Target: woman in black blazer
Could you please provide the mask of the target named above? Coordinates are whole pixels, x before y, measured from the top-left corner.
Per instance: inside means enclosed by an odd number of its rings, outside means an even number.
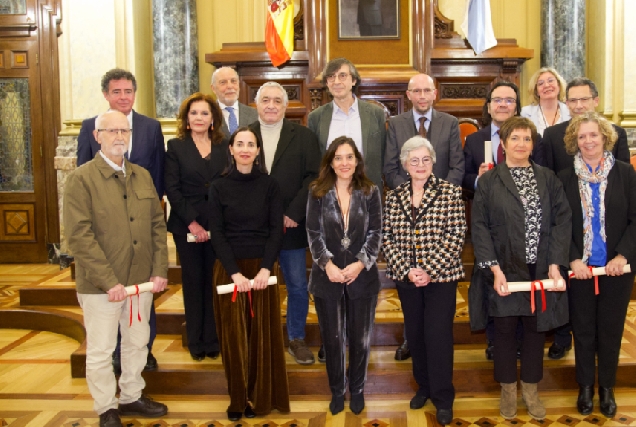
[[[185,99],[180,106],[177,121],[177,137],[168,141],[165,163],[165,187],[171,210],[167,226],[173,236],[182,267],[182,288],[185,311],[188,348],[193,359],[199,361],[207,356],[216,360],[219,354],[219,344],[217,336],[213,306],[212,281],[212,270],[215,260],[215,255],[208,236],[209,226],[206,212],[208,208],[208,193],[211,182],[218,178],[227,165],[227,141],[223,141],[222,124],[222,115],[215,101],[210,96],[197,92]],[[196,242],[187,242],[187,234],[192,234]]]
[[[322,160],[319,177],[311,183],[307,207],[307,233],[313,261],[308,290],[313,295],[325,351],[327,372],[332,396],[330,410],[334,415],[344,409],[344,396],[347,388],[346,359],[346,343],[349,342],[349,362],[348,379],[351,396],[350,409],[357,415],[364,409],[364,391],[370,348],[370,342],[380,284],[376,260],[381,246],[381,203],[379,190],[364,173],[364,162],[352,139],[344,136],[334,139]]]
[[[598,373],[600,408],[604,416],[613,417],[616,413],[617,408],[613,393],[626,314],[634,281],[634,273],[623,274],[623,267],[629,263],[633,271],[636,266],[636,173],[630,164],[616,161],[611,151],[618,136],[610,122],[595,113],[586,113],[573,119],[566,130],[565,143],[567,152],[574,156],[574,166],[559,173],[573,213],[572,226],[572,241],[570,247],[570,266],[573,272],[569,290],[570,300],[570,317],[574,333],[576,377],[580,387],[577,402],[577,410],[584,415],[592,413],[595,379],[595,361],[598,356]],[[605,267],[607,275],[593,278],[589,266]]]

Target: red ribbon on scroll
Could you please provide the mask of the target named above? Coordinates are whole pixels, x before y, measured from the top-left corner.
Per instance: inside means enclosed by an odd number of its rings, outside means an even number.
[[[129,327],[132,326],[133,318],[133,296],[137,295],[138,309],[138,321],[141,322],[141,319],[139,305],[139,288],[137,284],[134,284],[136,292],[134,294],[130,295],[130,300],[129,307],[130,305],[129,323]]]
[[[535,311],[535,297],[534,292],[536,289],[537,285],[539,286],[541,291],[542,307],[542,312],[545,312],[547,307],[546,308],[546,303],[544,287],[542,281],[534,281],[530,283],[532,287],[531,292],[531,312],[534,313]]]

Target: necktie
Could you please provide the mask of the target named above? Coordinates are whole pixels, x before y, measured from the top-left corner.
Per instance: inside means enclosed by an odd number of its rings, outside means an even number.
[[[425,138],[427,137],[427,129],[426,131],[425,123],[427,119],[426,117],[423,117],[419,118],[419,135]]]
[[[497,150],[497,154],[496,163],[498,164],[503,163],[505,158],[504,153],[503,144],[501,140],[500,141]],[[497,135],[499,134],[499,131],[496,131]]]
[[[228,126],[230,134],[233,134],[237,127],[238,127],[238,123],[237,118],[234,112],[234,108],[229,106],[225,108],[227,112],[228,110],[229,116],[229,121]]]

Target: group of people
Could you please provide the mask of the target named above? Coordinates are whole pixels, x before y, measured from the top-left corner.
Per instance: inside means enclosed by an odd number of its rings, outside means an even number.
[[[231,421],[290,409],[278,284],[284,280],[287,293],[286,328],[289,352],[298,364],[314,364],[314,355],[304,340],[310,293],[313,297],[323,340],[317,358],[326,364],[333,415],[343,411],[346,391],[350,392],[349,409],[357,415],[365,408],[364,392],[380,279],[376,261],[381,250],[387,261],[386,277],[395,281],[404,314],[404,341],[396,351],[396,359],[413,358],[413,374],[419,387],[409,406],[419,410],[431,399],[440,425],[453,420],[453,324],[458,280],[464,276],[461,257],[467,226],[462,187],[473,194],[472,237],[476,257],[469,298],[472,328],[488,330],[487,354],[494,359],[495,379],[502,384],[501,415],[512,419],[517,413],[517,357],[521,358],[521,393],[531,415],[540,420],[546,415],[536,389],[542,377],[545,332],[572,323],[576,348],[577,380],[581,386],[577,405],[582,414],[593,410],[595,351],[599,356],[599,393],[602,413],[611,416],[617,412],[613,392],[624,320],[634,275],[622,270],[636,255],[636,174],[630,165],[625,135],[593,112],[599,97],[593,82],[577,78],[566,87],[555,69],[543,69],[531,80],[534,105],[520,110],[519,89],[511,82],[497,82],[487,96],[483,116],[490,124],[469,137],[462,149],[457,119],[433,108],[437,93],[434,79],[424,73],[411,77],[406,94],[414,108],[390,119],[381,107],[355,96],[362,80],[354,64],[342,57],[327,63],[321,80],[333,100],[309,113],[308,128],[284,117],[289,100],[286,90],[276,82],[263,83],[255,96],[255,109],[239,102],[240,79],[235,70],[223,66],[214,72],[211,86],[217,98],[198,92],[183,100],[177,116],[177,136],[165,145],[158,122],[132,111],[137,81],[128,71],[113,69],[104,76],[101,90],[112,109],[83,123],[78,142],[78,165],[87,163],[69,176],[65,191],[63,224],[77,265],[76,282],[87,330],[87,379],[102,426],[121,425],[120,415],[162,416],[168,408],[143,395],[142,370],[158,369],[151,351],[155,328],[151,293],[128,298],[124,287],[151,280],[153,292],[161,292],[167,285],[166,231],[171,231],[181,264],[188,350],[195,361],[222,356],[230,398],[227,414]],[[550,277],[562,285],[553,292],[508,292],[508,281],[542,281]],[[171,210],[166,226],[159,201],[165,191]],[[592,278],[588,266],[606,266],[607,276]],[[484,141],[491,141],[493,164],[485,164]],[[309,281],[306,272],[306,247],[313,258]],[[234,293],[219,293],[216,286],[233,283]],[[122,392],[117,402],[115,372]],[[563,353],[569,345],[555,342]]]

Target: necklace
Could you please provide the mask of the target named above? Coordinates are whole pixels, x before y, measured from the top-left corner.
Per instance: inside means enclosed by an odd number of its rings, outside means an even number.
[[[557,104],[557,108],[553,119],[550,125],[548,125],[545,115],[541,106],[540,104],[539,107],[542,114],[542,118],[546,128],[549,126],[554,126],[558,117],[560,112],[560,109]]]
[[[341,244],[344,249],[348,249],[351,243],[351,241],[348,235],[349,214],[350,210],[351,200],[351,195],[349,201],[349,205],[345,211],[339,195],[338,188],[336,184],[336,193],[341,215],[343,226],[344,231],[344,235],[341,240]]]

